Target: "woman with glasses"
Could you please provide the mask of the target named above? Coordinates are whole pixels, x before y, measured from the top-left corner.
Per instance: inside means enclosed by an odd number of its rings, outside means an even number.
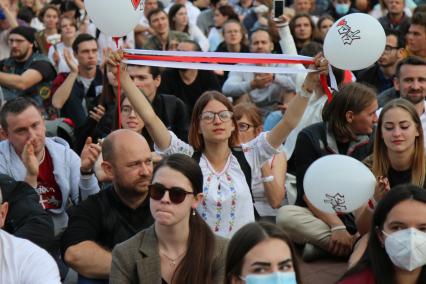
[[[115,247],[112,254],[112,264],[110,278],[110,283],[164,283],[168,284],[193,283],[204,283],[209,284],[222,283],[224,276],[224,266],[226,250],[226,240],[213,234],[209,227],[197,213],[196,209],[203,200],[203,174],[198,164],[185,154],[174,154],[163,159],[154,169],[152,182],[149,186],[150,206],[151,214],[155,220],[154,225]]]
[[[276,127],[269,132],[261,134],[255,139],[237,149],[240,144],[238,137],[238,126],[235,119],[232,106],[228,99],[220,93],[215,91],[207,91],[199,98],[194,107],[191,122],[189,137],[190,145],[177,138],[175,134],[168,130],[153,110],[150,104],[135,85],[128,74],[123,64],[119,75],[123,88],[132,104],[143,120],[148,131],[156,144],[156,152],[166,156],[175,153],[183,153],[189,156],[197,156],[204,178],[203,192],[205,199],[198,207],[198,212],[217,234],[228,237],[245,224],[254,221],[254,215],[253,202],[251,190],[251,173],[279,151],[277,150],[290,131],[296,126],[306,106],[309,97],[314,87],[319,81],[319,73],[326,73],[327,61],[317,55],[314,68],[318,68],[319,72],[314,72],[308,74],[299,94],[292,102],[284,119],[278,123]],[[121,63],[123,56],[122,52],[113,52],[107,62],[115,71],[117,65]]]
[[[260,217],[268,218],[273,220],[277,214],[277,208],[281,207],[282,202],[285,196],[285,187],[284,187],[287,164],[284,153],[279,153],[274,155],[260,167],[254,169],[254,175],[252,181],[252,189],[255,208]],[[258,137],[263,131],[262,118],[260,109],[254,103],[240,103],[234,107],[234,116],[237,121],[239,138],[239,141],[244,144]]]

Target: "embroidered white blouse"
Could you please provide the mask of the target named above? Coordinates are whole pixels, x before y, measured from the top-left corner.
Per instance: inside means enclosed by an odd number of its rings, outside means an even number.
[[[204,181],[203,188],[204,200],[196,210],[209,225],[214,233],[224,237],[229,238],[240,228],[246,224],[254,221],[254,212],[251,194],[243,172],[236,157],[231,154],[224,168],[221,172],[216,172],[210,164],[205,156],[201,155],[199,164],[203,173]],[[272,147],[266,139],[266,133],[263,133],[255,139],[245,144],[241,145],[247,161],[252,170],[252,176],[261,165],[279,151]],[[192,156],[194,152],[193,147],[182,141],[171,131],[171,143],[168,149],[161,151],[155,146],[155,149],[158,154],[169,155],[176,153],[181,153]]]

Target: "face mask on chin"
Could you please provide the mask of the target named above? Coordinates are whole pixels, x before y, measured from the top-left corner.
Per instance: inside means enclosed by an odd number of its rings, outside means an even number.
[[[408,271],[412,271],[426,264],[426,233],[418,230],[414,228],[409,228],[389,234],[382,232],[387,236],[384,243],[386,251],[394,265],[400,268]]]
[[[273,272],[275,273],[265,274],[250,274],[245,277],[239,277],[247,283],[245,284],[297,284],[295,272]]]

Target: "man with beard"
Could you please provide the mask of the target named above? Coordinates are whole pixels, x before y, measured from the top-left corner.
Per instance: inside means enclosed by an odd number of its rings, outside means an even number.
[[[172,94],[176,96],[184,102],[189,112],[188,119],[191,116],[195,103],[198,99],[205,91],[214,90],[220,91],[220,87],[218,79],[216,75],[213,71],[207,70],[185,69],[180,69],[170,68],[162,73],[162,81],[159,87],[159,93]],[[201,51],[201,49],[197,42],[190,40],[186,40],[178,44],[178,51]]]
[[[379,93],[393,87],[393,79],[395,75],[397,62],[401,59],[402,53],[403,44],[398,31],[386,30],[386,45],[382,55],[374,65],[366,69],[360,71],[356,73],[357,81],[361,83],[366,83],[372,86],[374,86]]]
[[[32,100],[43,110],[53,115],[53,109],[50,104],[51,84],[56,75],[55,69],[47,57],[35,51],[35,29],[28,27],[16,27],[10,31],[8,39],[10,50],[10,57],[0,61],[0,85],[2,88],[5,100],[9,100],[20,96],[24,96]]]
[[[402,60],[397,64],[394,82],[394,88],[388,90],[382,93],[378,97],[379,107],[383,107],[388,102],[399,97],[404,98],[413,103],[420,117],[422,124],[424,133],[426,133],[426,104],[425,100],[426,96],[426,61],[419,57],[411,56]],[[381,109],[379,109],[377,115],[380,114]]]
[[[102,142],[102,153],[103,157],[102,168],[105,173],[112,182],[112,186],[92,196],[77,206],[70,208],[69,213],[70,217],[69,226],[62,238],[62,246],[65,262],[79,274],[80,281],[89,279],[107,283],[110,271],[112,258],[111,252],[115,245],[128,239],[138,232],[152,225],[153,221],[149,208],[148,187],[150,183],[153,169],[152,156],[149,146],[143,136],[131,130],[123,129],[112,132]]]

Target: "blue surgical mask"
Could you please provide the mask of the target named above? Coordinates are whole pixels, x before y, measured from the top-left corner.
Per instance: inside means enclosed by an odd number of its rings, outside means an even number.
[[[340,15],[346,15],[348,12],[350,8],[350,5],[348,4],[337,3],[335,7],[336,13]]]
[[[274,273],[266,274],[250,274],[245,277],[240,277],[241,279],[246,281],[247,284],[297,284],[295,272],[275,272]]]

